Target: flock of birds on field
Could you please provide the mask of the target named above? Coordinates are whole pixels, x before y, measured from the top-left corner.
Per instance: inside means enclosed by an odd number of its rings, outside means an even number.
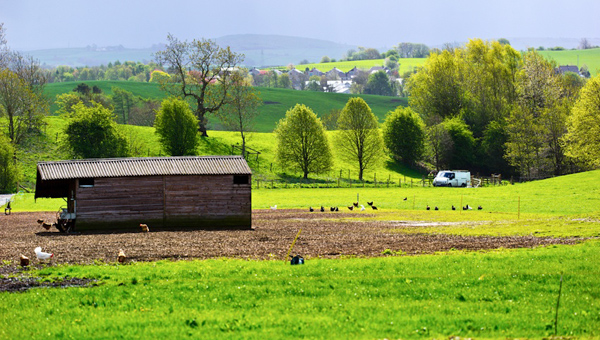
[[[36,257],[40,263],[46,263],[46,260],[50,260],[54,257],[54,253],[43,252],[41,247],[37,246],[34,250]],[[47,223],[42,219],[38,219],[36,222],[46,230],[48,230],[52,227],[58,225],[55,223]],[[126,262],[127,257],[122,249],[120,249],[117,256],[117,262],[122,264]],[[30,265],[30,258],[24,255],[20,255],[20,264],[23,268]],[[147,224],[140,224],[141,231],[146,233],[150,231]]]
[[[352,205],[347,206],[348,210],[352,211],[356,208],[358,211],[360,205],[360,212],[366,210],[365,206],[361,204],[359,205],[359,202],[353,202]],[[328,210],[324,206],[320,206],[320,208],[314,208],[310,205],[309,210],[311,212],[317,211],[324,212]],[[441,209],[437,206],[434,206],[432,209],[427,203],[426,207],[426,211],[433,210],[437,211]],[[330,212],[339,212],[339,206],[328,207]],[[378,207],[374,205],[373,201],[366,203],[374,210],[378,210]],[[473,207],[468,204],[464,206],[463,205],[462,210],[473,210]],[[270,210],[277,210],[277,205],[270,206]],[[457,210],[456,206],[452,205],[450,210]],[[477,210],[483,210],[483,208],[480,204],[477,208]],[[404,197],[403,201],[408,201],[408,197]]]

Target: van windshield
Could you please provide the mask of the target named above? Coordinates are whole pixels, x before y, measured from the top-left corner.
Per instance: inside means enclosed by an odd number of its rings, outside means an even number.
[[[445,178],[454,179],[455,177],[454,173],[450,172],[446,172],[445,174],[444,172],[444,176]]]

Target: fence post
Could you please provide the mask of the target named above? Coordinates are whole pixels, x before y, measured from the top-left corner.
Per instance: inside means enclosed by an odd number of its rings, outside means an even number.
[[[387,186],[389,189],[391,175],[389,173],[388,177]]]
[[[274,180],[271,180],[271,185],[272,183],[271,188],[272,190],[274,187]]]
[[[401,178],[399,178],[399,187],[401,187]]]

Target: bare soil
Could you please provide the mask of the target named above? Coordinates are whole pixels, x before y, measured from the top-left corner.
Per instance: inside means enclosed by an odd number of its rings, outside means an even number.
[[[425,254],[454,249],[461,250],[473,250],[533,247],[552,244],[575,244],[579,239],[540,238],[531,236],[495,237],[475,237],[438,234],[408,234],[397,231],[402,227],[402,222],[396,221],[385,222],[368,220],[373,214],[345,212],[312,212],[297,210],[258,210],[253,212],[253,230],[243,230],[153,231],[152,225],[149,233],[140,231],[126,232],[64,234],[55,229],[47,231],[35,221],[42,219],[53,222],[56,213],[16,213],[0,216],[0,259],[5,263],[0,268],[0,275],[17,271],[20,254],[30,257],[32,266],[37,267],[44,265],[35,257],[34,248],[40,245],[44,251],[55,254],[49,264],[88,264],[96,261],[115,262],[120,249],[124,250],[128,261],[150,261],[164,259],[204,259],[220,257],[254,259],[284,258],[296,234],[303,228],[292,252],[308,258],[320,257],[331,258],[344,256],[379,257],[385,249],[401,250],[410,255]],[[339,219],[358,216],[368,221],[344,221]],[[411,224],[407,223],[405,228],[411,228]]]

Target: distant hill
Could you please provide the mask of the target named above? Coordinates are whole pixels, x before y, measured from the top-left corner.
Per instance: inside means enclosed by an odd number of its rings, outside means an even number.
[[[311,62],[318,62],[325,55],[337,59],[341,58],[349,49],[356,48],[356,46],[340,44],[328,41],[315,39],[274,35],[242,34],[244,35],[230,35],[215,39],[220,46],[230,46],[232,50],[245,55],[245,66],[252,67],[271,66],[292,64],[298,64],[305,59]],[[96,66],[116,61],[136,61],[145,62],[153,60],[153,55],[156,51],[160,50],[165,46],[159,44],[150,48],[140,49],[132,49],[121,46],[104,47],[90,46],[82,48],[71,48],[36,50],[25,52],[49,67],[64,65],[75,67],[80,66]]]
[[[215,39],[222,46],[230,46],[234,51],[245,54],[245,63],[249,66],[272,66],[292,64],[296,64],[305,59],[311,62],[318,62],[324,56],[328,56],[331,58],[340,59],[350,49],[356,49],[356,46],[340,44],[329,41],[307,38],[273,35],[243,34],[239,35],[230,35]]]

